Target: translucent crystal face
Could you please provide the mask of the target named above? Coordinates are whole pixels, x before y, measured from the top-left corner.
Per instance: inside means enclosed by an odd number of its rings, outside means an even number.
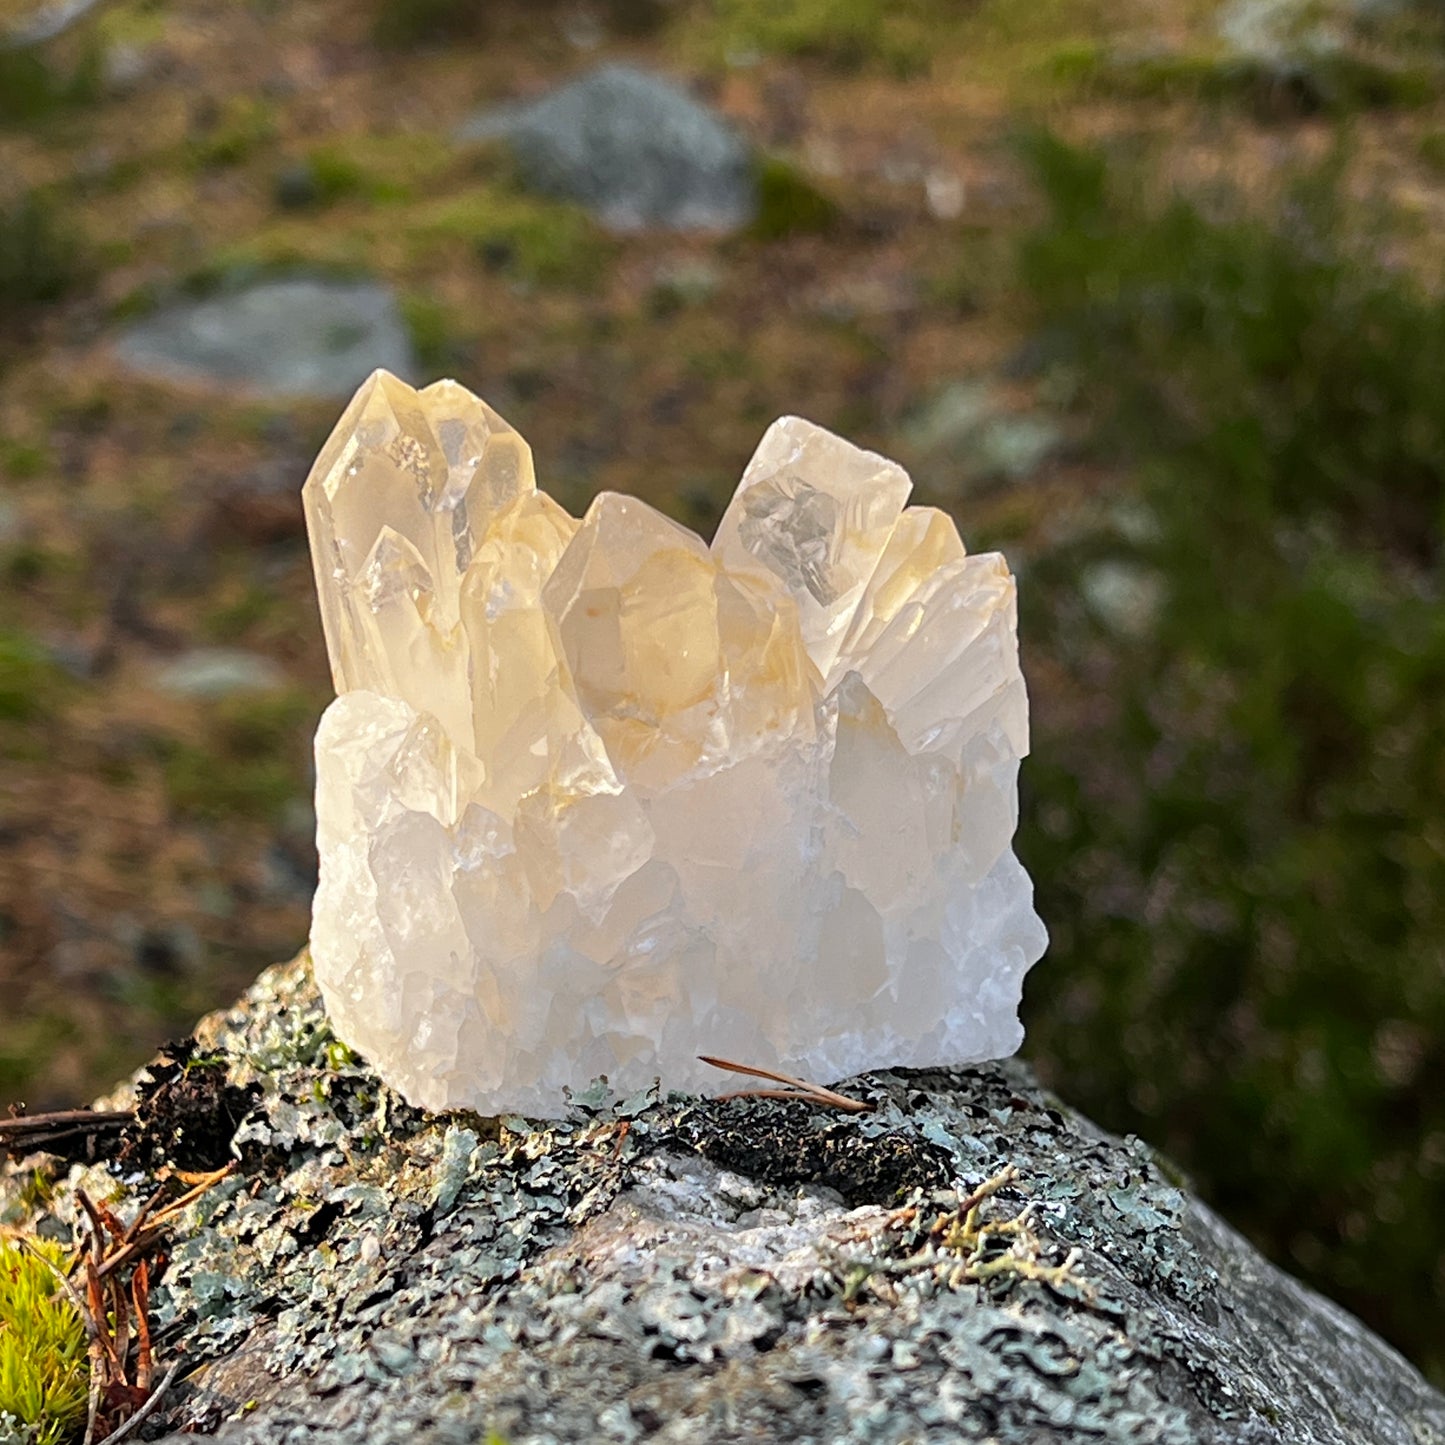
[[[452,381],[415,390],[380,371],[361,388],[319,456],[303,491],[322,615],[338,695],[317,730],[319,881],[311,940],[316,974],[339,1032],[409,1098],[423,1107],[557,1113],[565,1091],[605,1074],[616,1088],[705,1086],[704,1052],[829,1079],[872,1067],[953,1064],[1009,1054],[1018,1046],[1021,978],[1046,945],[1027,876],[1012,855],[1018,761],[1027,748],[1027,704],[1017,658],[1014,583],[1000,555],[969,556],[946,514],[905,507],[910,484],[901,468],[794,417],[773,424],[749,465],[711,547],[636,499],[603,493],[578,522],[536,488],[528,445],[497,413]]]

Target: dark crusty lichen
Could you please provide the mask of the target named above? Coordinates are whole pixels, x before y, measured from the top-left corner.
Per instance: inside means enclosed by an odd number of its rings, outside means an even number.
[[[204,1022],[198,1045],[251,1104],[231,1146],[242,1167],[191,1211],[155,1297],[160,1351],[194,1362],[149,1432],[215,1431],[231,1442],[474,1442],[713,1442],[1096,1441],[1135,1445],[1445,1445],[1445,1401],[1360,1324],[1276,1271],[1196,1201],[1170,1183],[1142,1143],[1106,1137],[1040,1091],[1021,1065],[865,1076],[844,1086],[874,1111],[845,1119],[796,1103],[613,1096],[601,1085],[575,1097],[565,1122],[426,1116],[408,1107],[331,1035],[303,959],[266,973],[235,1010]],[[985,1208],[1026,1218],[1048,1265],[1076,1262],[1050,1284],[1005,1271],[974,1283],[942,1258],[924,1225],[1009,1164],[1018,1174]],[[43,1191],[16,1166],[0,1175],[0,1218],[57,1237],[76,1228],[76,1185],[113,1197],[128,1186],[98,1166],[76,1167]]]

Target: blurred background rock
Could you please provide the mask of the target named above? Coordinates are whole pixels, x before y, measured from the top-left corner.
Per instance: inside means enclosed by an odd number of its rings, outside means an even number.
[[[59,1106],[91,1095],[304,940],[314,871],[308,744],[329,689],[301,521],[298,486],[343,397],[376,362],[424,379],[451,373],[489,398],[533,441],[543,482],[576,511],[603,487],[634,492],[708,533],[765,424],[794,409],[908,464],[920,500],[953,508],[973,549],[1003,546],[1020,575],[1035,730],[1019,839],[1055,943],[1027,990],[1028,1055],[1072,1103],[1161,1147],[1234,1222],[1445,1380],[1445,424],[1441,230],[1445,221],[1445,9],[1418,0],[474,0],[0,0],[0,602],[0,1100]]]

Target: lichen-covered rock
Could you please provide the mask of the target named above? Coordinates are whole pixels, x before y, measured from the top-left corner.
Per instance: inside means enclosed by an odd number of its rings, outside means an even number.
[[[1168,1178],[1143,1144],[1106,1137],[1041,1091],[1019,1065],[861,1077],[846,1087],[874,1110],[847,1118],[792,1103],[580,1094],[566,1123],[424,1115],[407,1107],[331,1036],[303,960],[265,974],[236,1010],[202,1025],[204,1058],[224,1057],[232,1086],[259,1091],[233,1145],[242,1167],[191,1212],[155,1298],[161,1354],[192,1362],[148,1432],[214,1431],[230,1442],[455,1442],[688,1441],[1089,1441],[1192,1445],[1443,1445],[1445,1400],[1354,1319],[1284,1276]],[[58,1236],[75,1227],[75,1186],[116,1194],[123,1184],[94,1166],[75,1169],[43,1200],[18,1167],[0,1174],[0,1218]],[[1011,1164],[1018,1176],[977,1209],[999,1231],[986,1258],[965,1257],[969,1193]]]

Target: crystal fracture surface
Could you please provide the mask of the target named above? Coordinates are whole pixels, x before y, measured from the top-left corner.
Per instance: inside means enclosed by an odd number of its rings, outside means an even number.
[[[946,514],[905,506],[911,483],[900,467],[795,417],[778,420],[765,434],[711,547],[640,501],[604,492],[578,522],[536,487],[527,443],[486,404],[448,380],[417,391],[382,371],[361,387],[319,457],[303,490],[325,632],[337,693],[316,734],[320,875],[311,940],[316,974],[339,1032],[412,1101],[426,1107],[556,1114],[564,1091],[605,1074],[616,1088],[715,1083],[700,1052],[829,1079],[872,1067],[963,1063],[1008,1055],[1018,1046],[1021,979],[1046,946],[1027,875],[1012,854],[1018,762],[1027,748],[1027,702],[1017,657],[1014,581],[997,553],[970,557]]]

